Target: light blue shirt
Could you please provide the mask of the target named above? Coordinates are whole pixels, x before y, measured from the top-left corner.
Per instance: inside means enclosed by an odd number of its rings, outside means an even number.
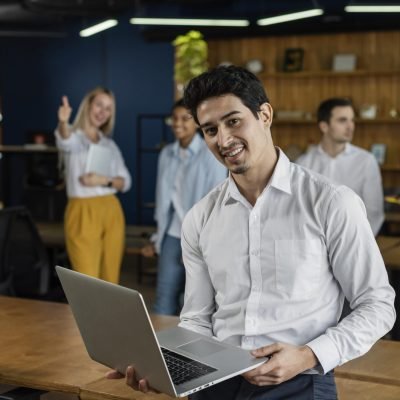
[[[183,173],[179,192],[181,193],[180,206],[179,214],[186,214],[189,209],[212,189],[227,177],[227,170],[213,155],[200,135],[196,134],[187,149],[189,154],[185,164],[185,168]],[[156,200],[155,219],[157,223],[157,234],[155,240],[155,245],[157,253],[159,253],[162,241],[168,229],[174,210],[172,204],[176,176],[181,163],[179,149],[180,151],[179,141],[175,142],[164,147],[159,156],[156,189]]]

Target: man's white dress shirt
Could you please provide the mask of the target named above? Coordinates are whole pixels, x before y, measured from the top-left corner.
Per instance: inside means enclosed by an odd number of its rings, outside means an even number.
[[[368,219],[375,236],[377,235],[381,226],[384,221],[384,200],[381,176],[379,166],[374,156],[369,152],[357,146],[347,143],[344,151],[340,153],[335,157],[332,157],[324,151],[320,145],[314,146],[305,154],[299,157],[295,162],[325,176],[337,183],[348,186],[360,196],[364,203],[366,208]]]
[[[248,349],[254,349],[277,341],[299,345],[309,345],[322,366],[307,373],[326,372],[343,363],[367,352],[376,341],[390,330],[395,320],[394,291],[389,284],[386,270],[378,247],[366,217],[365,208],[359,197],[346,186],[338,186],[321,176],[290,162],[283,152],[279,150],[279,158],[271,179],[253,207],[240,193],[231,176],[193,207],[185,218],[182,229],[182,245],[186,276],[185,302],[181,315],[181,326]],[[354,311],[338,324],[345,295]]]

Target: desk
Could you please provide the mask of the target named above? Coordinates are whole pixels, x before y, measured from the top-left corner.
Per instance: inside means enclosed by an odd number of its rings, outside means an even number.
[[[335,379],[337,387],[338,396],[339,400],[400,400],[400,387],[396,386],[381,384],[372,382],[351,380],[351,379],[340,378],[336,377]]]
[[[385,212],[385,222],[392,223],[399,223],[400,221],[400,212],[398,211],[392,211],[388,212]]]
[[[4,384],[22,386],[50,391],[59,391],[79,395],[82,400],[149,400],[165,400],[171,398],[163,394],[144,394],[127,387],[123,380],[106,380],[103,375],[109,369],[93,361],[88,356],[68,305],[0,296],[0,341],[2,348],[0,359],[0,383]],[[352,361],[336,369],[337,376],[341,393],[351,392],[355,387],[372,389],[377,393],[384,389],[388,391],[374,397],[341,397],[341,400],[371,400],[393,400],[399,398],[400,384],[400,343],[382,340],[377,343],[367,355]],[[178,320],[176,317],[159,316],[152,315],[151,318],[156,329],[160,329],[175,326]],[[349,379],[356,385],[349,384]]]
[[[137,266],[138,265],[137,275],[139,284],[142,280],[144,275],[150,275],[154,276],[154,270],[146,270],[141,257],[141,248],[149,243],[149,237],[155,232],[156,228],[152,226],[126,225],[125,230],[125,254],[134,255],[138,256]],[[57,264],[57,251],[65,249],[65,238],[63,224],[61,223],[37,223],[36,225],[40,236],[45,245],[51,252],[52,263]]]
[[[394,385],[400,388],[400,341],[380,340],[372,348],[367,354],[343,365],[335,369],[335,376],[339,378],[367,381],[381,384]]]
[[[141,247],[148,243],[148,238],[156,231],[156,227],[152,226],[130,225],[126,225],[126,239],[125,252],[128,254],[141,254],[140,251]],[[38,223],[37,226],[39,233],[45,245],[48,247],[64,248],[65,244],[65,239],[63,225],[62,223]],[[392,261],[392,255],[391,251],[397,249],[400,251],[400,237],[384,236],[377,236],[377,242],[386,264],[385,258],[388,253]],[[400,266],[400,257],[397,262]]]
[[[149,226],[127,225],[125,229],[125,252],[128,254],[141,254],[140,250],[142,246],[148,244],[149,238],[157,229],[153,226]],[[61,223],[37,223],[36,225],[39,233],[46,247],[53,248],[65,248],[65,238],[63,224]]]
[[[49,391],[57,391],[80,395],[82,387],[87,387],[86,391],[90,391],[91,383],[96,389],[96,384],[109,369],[91,360],[87,353],[69,307],[65,304],[15,298],[0,296],[0,342],[2,346],[0,358],[0,383],[10,385],[22,386]],[[155,329],[160,329],[175,326],[179,320],[175,317],[161,316],[151,316]],[[130,399],[170,399],[165,395],[151,394],[150,398],[128,388],[131,393]],[[117,382],[104,380],[106,388],[110,384],[110,390],[120,387],[127,393],[123,379]]]

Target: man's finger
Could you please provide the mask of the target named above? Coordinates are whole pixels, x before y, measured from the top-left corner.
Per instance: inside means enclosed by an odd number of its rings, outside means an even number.
[[[145,379],[141,379],[138,386],[140,391],[144,392],[145,393],[149,391],[149,386],[148,388],[147,381]]]
[[[279,343],[275,343],[273,344],[256,349],[251,351],[251,354],[256,357],[260,357],[271,356],[272,354],[277,352],[281,350],[282,349],[282,345]]]
[[[134,388],[137,388],[137,382],[134,369],[132,366],[128,366],[126,372],[126,383],[130,386]]]
[[[109,371],[108,371],[105,376],[108,379],[119,379],[124,377],[124,375],[117,371],[113,370]]]

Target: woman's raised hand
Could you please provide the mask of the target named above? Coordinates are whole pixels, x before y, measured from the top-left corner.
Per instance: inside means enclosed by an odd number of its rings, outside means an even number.
[[[63,96],[62,99],[62,105],[59,107],[58,112],[58,119],[60,123],[68,123],[69,120],[72,112],[72,109],[69,104],[68,98],[67,96]]]

